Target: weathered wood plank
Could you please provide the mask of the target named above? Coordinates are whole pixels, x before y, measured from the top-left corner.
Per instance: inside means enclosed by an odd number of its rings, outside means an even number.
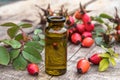
[[[67,57],[68,62],[72,56],[73,57],[76,53],[76,52],[80,50],[81,46],[82,45],[76,45],[72,44],[68,46]]]
[[[116,60],[117,64],[115,67],[112,67],[111,64],[107,71],[103,72],[99,72],[98,70],[98,66],[96,65],[92,65],[91,63],[91,68],[88,72],[87,74],[81,76],[78,80],[119,80],[120,78],[119,74],[120,76],[120,60]],[[104,50],[100,47],[97,46],[90,52],[91,53],[86,56],[89,57],[96,52],[104,52]],[[115,46],[115,47],[120,48],[119,46]],[[116,52],[120,53],[120,52],[116,51]]]

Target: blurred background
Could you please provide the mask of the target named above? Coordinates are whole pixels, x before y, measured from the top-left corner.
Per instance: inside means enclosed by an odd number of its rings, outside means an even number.
[[[33,31],[36,27],[39,23],[40,25],[41,19],[42,21],[40,14],[43,16],[43,12],[38,8],[35,6],[37,5],[42,8],[46,9],[49,3],[50,3],[51,7],[53,10],[60,9],[61,5],[64,5],[67,10],[68,8],[68,13],[75,12],[78,8],[79,10],[79,4],[81,3],[83,5],[88,2],[90,1],[94,1],[93,3],[89,4],[86,8],[86,10],[91,10],[91,12],[87,13],[92,16],[100,15],[98,14],[105,12],[103,13],[107,13],[111,15],[112,16],[116,15],[115,14],[115,7],[119,8],[118,9],[119,14],[120,12],[120,0],[0,0],[0,24],[3,23],[8,22],[12,22],[19,23],[23,21],[28,21],[33,24],[34,28],[33,26],[31,29],[25,31],[28,32]],[[5,38],[6,37],[5,35],[5,31],[3,30],[7,30],[0,27],[0,36],[1,38]]]
[[[0,0],[0,6],[8,4],[13,3],[17,1],[22,1],[20,0]]]

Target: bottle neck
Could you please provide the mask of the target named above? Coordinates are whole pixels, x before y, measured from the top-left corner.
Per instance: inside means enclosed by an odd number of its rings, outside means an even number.
[[[48,23],[48,27],[53,29],[54,30],[59,30],[64,27],[65,17],[61,16],[48,16],[47,19]]]
[[[64,22],[49,22],[48,25],[48,27],[54,30],[59,30],[64,27]]]

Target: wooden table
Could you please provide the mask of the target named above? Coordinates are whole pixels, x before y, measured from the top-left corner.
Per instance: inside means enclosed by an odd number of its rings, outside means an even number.
[[[45,73],[44,64],[44,49],[42,53],[41,52],[43,60],[39,65],[40,69],[40,72],[38,76],[33,76],[29,75],[27,71],[26,70],[24,71],[18,71],[14,70],[12,66],[10,65],[6,67],[4,66],[0,66],[0,80],[120,80],[120,62],[118,59],[117,62],[117,66],[114,67],[110,66],[108,70],[104,72],[99,72],[98,70],[98,66],[94,65],[91,64],[91,68],[90,69],[87,73],[83,74],[78,74],[76,68],[77,61],[82,58],[86,58],[90,57],[93,53],[103,51],[101,48],[101,47],[95,45],[95,44],[93,45],[89,48],[84,48],[79,45],[74,45],[70,43],[68,43],[68,54],[67,61],[68,59],[67,64],[67,70],[66,74],[59,76],[52,76],[48,75]],[[118,47],[119,46],[115,46],[116,48],[116,52],[120,53],[120,51]]]

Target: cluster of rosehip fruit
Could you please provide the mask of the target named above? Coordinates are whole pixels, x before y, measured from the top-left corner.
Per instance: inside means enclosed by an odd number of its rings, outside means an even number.
[[[85,10],[85,9],[82,8],[82,5],[81,8],[81,9],[75,11],[74,15],[72,16],[68,16],[66,22],[66,24],[69,28],[68,32],[69,34],[69,40],[74,44],[78,44],[83,43],[81,45],[84,47],[90,47],[94,42],[93,38],[92,37],[92,32],[94,29],[94,24],[92,22],[91,18],[87,13]]]
[[[90,68],[90,62],[93,64],[98,65],[99,65],[99,64],[102,59],[101,55],[100,57],[98,53],[96,53],[94,54],[89,58],[88,59],[88,60],[84,58],[79,60],[77,63],[77,67],[76,65],[77,69],[78,74],[79,73],[83,73],[82,74],[87,72]]]

